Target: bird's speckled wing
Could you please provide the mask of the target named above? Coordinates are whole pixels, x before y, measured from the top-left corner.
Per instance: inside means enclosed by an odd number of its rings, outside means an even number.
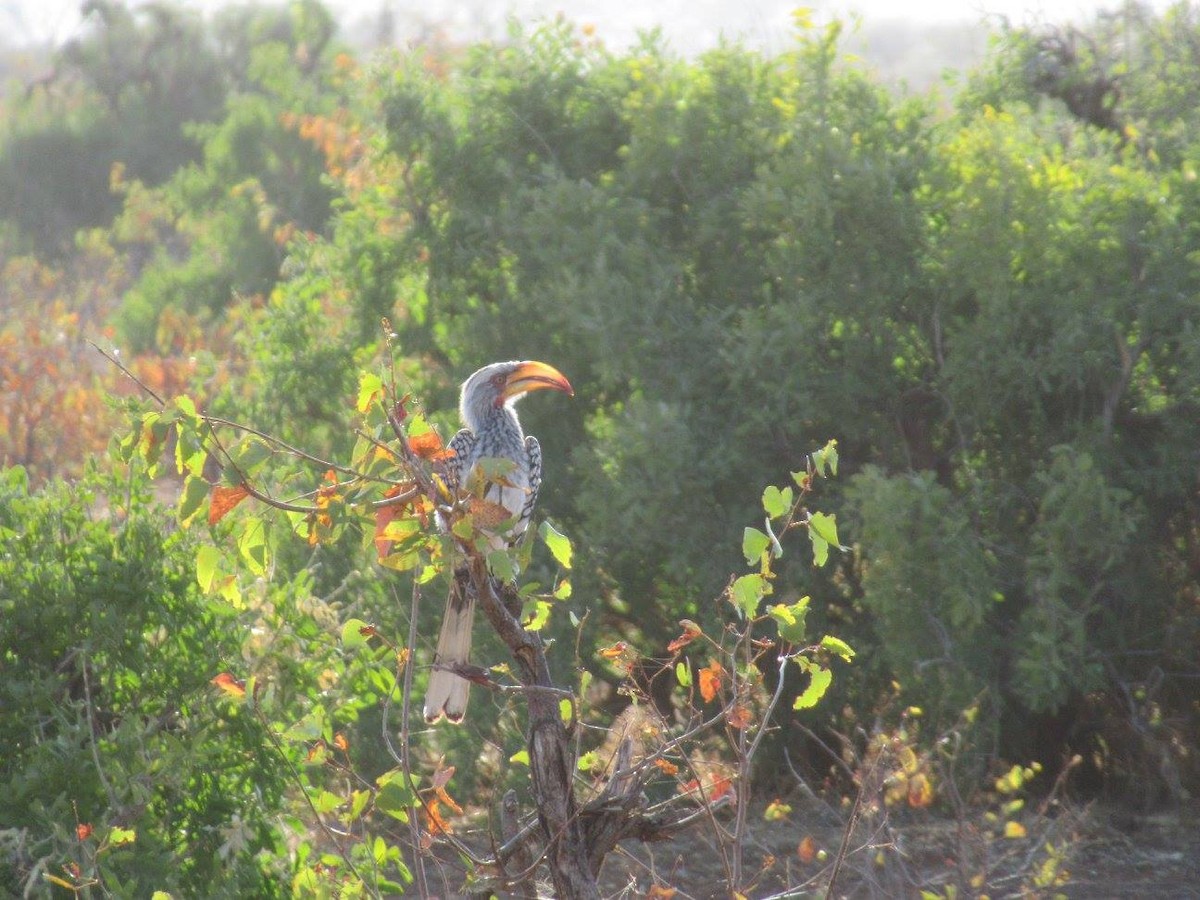
[[[528,463],[528,483],[526,499],[515,531],[521,535],[526,529],[532,517],[536,504],[542,476],[542,455],[539,442],[536,438],[530,435],[525,438],[525,447]]]
[[[449,443],[448,448],[454,455],[446,461],[446,470],[447,486],[453,495],[457,493],[470,466],[474,461],[472,457],[478,440],[475,434],[469,430],[464,428],[457,432]]]

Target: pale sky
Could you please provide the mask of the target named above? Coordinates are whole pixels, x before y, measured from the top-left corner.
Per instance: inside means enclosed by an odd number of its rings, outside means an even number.
[[[1016,22],[1057,22],[1088,19],[1098,10],[1117,8],[1120,0],[906,0],[807,0],[640,0],[636,3],[607,0],[408,0],[330,0],[330,5],[348,27],[378,15],[385,4],[392,10],[401,39],[420,36],[423,30],[438,28],[452,39],[465,40],[502,36],[510,13],[527,22],[562,12],[570,21],[596,26],[598,36],[616,50],[630,45],[638,31],[660,26],[674,49],[687,53],[714,46],[721,35],[738,38],[766,50],[780,49],[790,43],[792,9],[809,5],[817,23],[835,14],[860,13],[868,23],[899,19],[915,25],[929,23],[976,22],[1002,15]],[[0,0],[0,31],[13,43],[70,38],[81,31],[80,0]],[[187,6],[208,11],[221,5],[220,0],[184,0]],[[1167,0],[1155,0],[1150,5],[1162,9]]]

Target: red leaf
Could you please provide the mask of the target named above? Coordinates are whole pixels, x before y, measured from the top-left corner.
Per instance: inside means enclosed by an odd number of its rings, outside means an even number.
[[[232,487],[217,485],[212,489],[208,519],[209,525],[214,525],[249,495],[248,489],[243,485]]]
[[[87,840],[93,834],[93,825],[85,823],[81,823],[77,825],[76,832],[78,840],[83,841]]]
[[[684,620],[680,623],[684,628],[683,633],[668,645],[668,652],[673,655],[686,646],[702,634],[700,627],[689,620]]]

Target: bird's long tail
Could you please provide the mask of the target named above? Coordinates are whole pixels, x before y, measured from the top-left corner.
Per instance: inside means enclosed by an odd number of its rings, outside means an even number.
[[[469,660],[476,603],[475,594],[466,571],[459,571],[452,579],[450,593],[440,631],[434,662],[434,668],[430,676],[423,710],[426,721],[432,723],[443,715],[452,723],[461,722],[465,715],[469,694],[470,683],[465,679],[441,667],[467,664]]]

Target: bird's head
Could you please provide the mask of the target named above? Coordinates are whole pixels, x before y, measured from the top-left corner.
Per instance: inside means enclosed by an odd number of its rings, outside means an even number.
[[[558,390],[573,397],[573,389],[566,377],[552,366],[537,361],[511,361],[494,363],[479,369],[464,382],[461,394],[460,407],[464,423],[469,425],[485,418],[494,410],[501,409],[514,403],[529,392],[546,389]]]

